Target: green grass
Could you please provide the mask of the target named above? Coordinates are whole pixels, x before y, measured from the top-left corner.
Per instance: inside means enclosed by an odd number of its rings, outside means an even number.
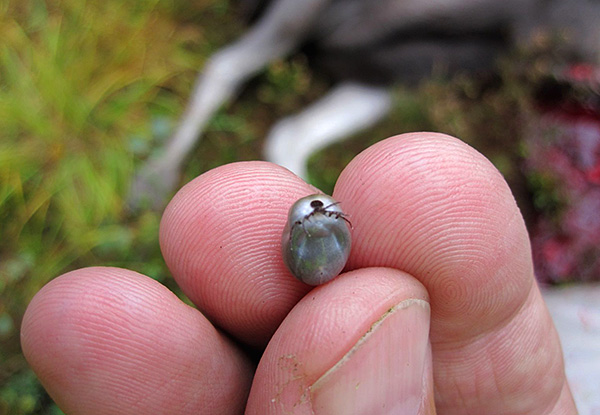
[[[178,293],[160,255],[157,235],[160,216],[150,211],[131,217],[122,205],[135,166],[165,140],[180,115],[198,69],[214,50],[236,36],[243,28],[228,0],[17,0],[0,0],[0,189],[0,414],[60,413],[43,392],[19,351],[19,324],[29,300],[49,280],[69,270],[90,265],[114,265],[134,269],[160,281]],[[489,152],[510,177],[513,140],[506,142],[506,121],[489,122],[500,114],[510,118],[514,100],[501,91],[493,91],[484,97],[469,98],[471,83],[459,80],[452,84],[431,81],[416,92],[398,88],[395,111],[377,127],[314,155],[308,164],[312,182],[330,193],[340,171],[354,155],[376,141],[401,132],[417,130],[440,130],[457,135]],[[210,124],[184,173],[182,183],[209,169],[228,162],[260,158],[262,138],[274,120],[302,108],[325,91],[329,82],[310,71],[303,56],[274,63],[242,92],[238,100],[221,111]]]
[[[20,354],[18,336],[20,321],[29,299],[49,280],[70,269],[96,264],[127,266],[170,284],[157,244],[158,215],[148,212],[131,219],[123,208],[123,201],[135,163],[162,139],[179,114],[196,72],[208,54],[233,34],[220,31],[214,37],[206,29],[223,23],[231,28],[228,2],[221,0],[193,2],[114,0],[10,1],[0,0],[0,178],[0,344],[2,349],[0,372],[0,413],[25,414],[50,410],[44,403],[40,389]],[[187,21],[191,15],[198,20],[193,24]]]

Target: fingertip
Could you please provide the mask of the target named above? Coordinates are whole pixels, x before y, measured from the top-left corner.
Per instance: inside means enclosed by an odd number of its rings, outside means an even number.
[[[534,281],[528,236],[522,217],[510,190],[500,173],[484,156],[458,139],[438,133],[412,133],[389,138],[374,145],[356,157],[340,175],[334,194],[337,199],[342,200],[354,223],[353,247],[348,265],[350,269],[367,266],[386,266],[405,270],[420,280],[427,288],[432,298],[434,320],[444,321],[432,327],[434,336],[472,336],[489,329],[510,316],[524,303]]]
[[[283,263],[281,252],[281,237],[289,207],[299,198],[317,191],[284,168],[267,162],[239,162],[218,167],[200,176],[181,189],[167,208],[161,223],[160,238],[163,255],[174,277],[187,296],[216,324],[244,342],[257,347],[264,346],[286,314],[310,288],[293,278]]]
[[[431,378],[428,361],[429,308],[425,288],[413,278],[397,270],[380,268],[358,270],[344,274],[328,283],[313,290],[297,304],[281,325],[264,353],[256,373],[247,408],[249,414],[282,414],[293,409],[299,414],[358,413],[416,413],[424,399],[422,395]]]
[[[65,412],[77,414],[114,413],[151,413],[160,412],[197,413],[201,410],[217,410],[223,413],[234,413],[243,407],[250,382],[252,368],[246,358],[197,311],[179,301],[177,297],[156,281],[131,271],[113,268],[89,268],[71,272],[53,280],[35,296],[25,314],[22,327],[22,348],[26,358],[51,396]]]
[[[178,193],[166,211],[161,224],[161,244],[166,261],[179,284],[191,300],[217,324],[244,341],[255,346],[264,345],[287,313],[310,288],[291,277],[283,263],[281,256],[281,235],[289,208],[298,198],[318,191],[281,167],[262,162],[241,162],[218,167],[204,174],[188,184]],[[341,200],[344,207],[353,201]]]
[[[431,340],[435,369],[437,411],[452,413],[464,412],[483,413],[494,407],[496,413],[527,413],[554,405],[565,380],[559,341],[535,282],[529,240],[524,221],[508,186],[499,172],[485,157],[458,139],[436,133],[412,133],[384,140],[364,151],[349,164],[340,177],[334,193],[351,216],[354,224],[353,245],[349,265],[350,269],[369,266],[393,267],[410,273],[426,287],[431,299]],[[570,409],[569,400],[561,398],[564,405]]]

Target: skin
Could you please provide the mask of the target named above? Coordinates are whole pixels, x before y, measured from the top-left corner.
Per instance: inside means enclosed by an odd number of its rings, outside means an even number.
[[[487,159],[457,139],[431,132],[397,136],[378,143],[356,157],[341,174],[333,194],[353,222],[353,248],[344,274],[314,289],[291,277],[281,260],[280,241],[288,210],[294,201],[316,191],[287,170],[265,162],[234,163],[209,171],[183,187],[164,212],[159,238],[165,259],[179,285],[197,308],[188,307],[156,281],[131,271],[114,268],[89,268],[71,272],[53,280],[34,297],[22,322],[22,351],[52,397],[67,414],[153,413],[208,414],[316,414],[340,412],[344,413],[445,414],[576,414],[576,410],[564,374],[561,346],[533,275],[528,238],[521,215],[504,180]]]

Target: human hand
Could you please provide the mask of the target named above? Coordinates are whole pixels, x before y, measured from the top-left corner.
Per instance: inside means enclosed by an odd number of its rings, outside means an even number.
[[[234,163],[211,170],[186,185],[167,207],[161,223],[160,238],[163,255],[178,284],[199,310],[189,307],[156,281],[126,269],[94,268],[73,271],[50,282],[32,300],[22,324],[22,345],[25,356],[50,394],[67,414],[236,414],[313,414],[480,414],[575,414],[576,410],[564,374],[560,343],[533,276],[529,242],[523,221],[504,179],[485,158],[459,140],[437,134],[419,133],[391,138],[376,144],[355,158],[340,176],[333,195],[353,222],[353,247],[345,273],[317,289],[300,283],[287,272],[280,254],[281,235],[291,203],[315,190],[285,169],[265,162]],[[263,353],[257,368],[248,355]]]

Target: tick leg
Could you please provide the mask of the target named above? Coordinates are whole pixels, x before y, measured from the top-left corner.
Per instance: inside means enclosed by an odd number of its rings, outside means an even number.
[[[309,237],[311,237],[311,234],[306,230],[304,222],[307,220],[308,216],[303,220],[301,221],[295,221],[290,230],[289,237],[290,242],[291,240],[292,234],[295,227],[298,225],[302,226],[302,228],[305,234]]]
[[[326,213],[329,217],[333,216],[337,219],[341,218],[348,223],[351,229],[353,229],[353,226],[350,220],[348,218],[347,220],[347,215],[342,212],[332,211],[325,211],[325,215]],[[337,203],[328,206],[328,207],[339,203],[340,202],[335,202]]]
[[[311,234],[306,230],[305,226],[305,222],[310,219],[310,215],[308,215],[301,223],[302,226],[305,233],[308,237],[311,237]]]

